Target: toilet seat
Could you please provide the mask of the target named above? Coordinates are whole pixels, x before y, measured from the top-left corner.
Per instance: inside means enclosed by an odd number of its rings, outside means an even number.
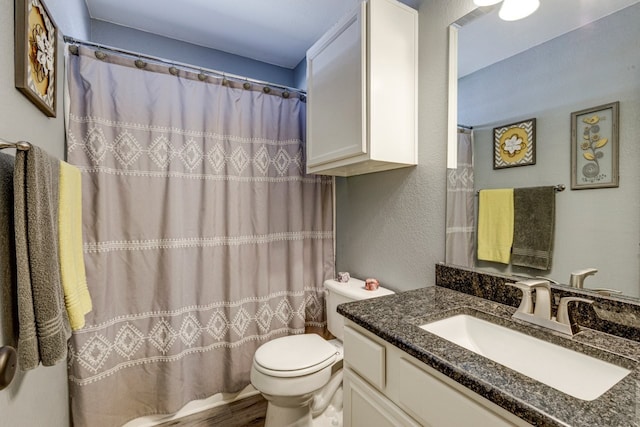
[[[333,364],[340,354],[337,348],[316,334],[303,334],[283,337],[273,340],[261,346],[256,352],[254,358],[254,366],[256,370],[266,375],[284,378],[308,375],[319,371]]]

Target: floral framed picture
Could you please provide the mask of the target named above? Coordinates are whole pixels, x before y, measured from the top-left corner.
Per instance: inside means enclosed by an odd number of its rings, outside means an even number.
[[[500,169],[521,166],[534,165],[536,161],[535,133],[536,119],[532,118],[524,121],[494,128],[493,132],[494,136],[494,144],[493,169]]]
[[[50,14],[42,0],[15,0],[15,86],[49,117],[56,117],[56,81],[57,28]]]
[[[615,187],[619,187],[619,142],[618,137],[619,121],[619,101],[571,113],[571,190]]]

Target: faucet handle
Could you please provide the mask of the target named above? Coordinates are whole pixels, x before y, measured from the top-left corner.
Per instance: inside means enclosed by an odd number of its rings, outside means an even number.
[[[562,297],[560,300],[557,312],[556,321],[566,325],[571,326],[571,322],[569,317],[568,304],[572,302],[582,302],[591,304],[595,301],[589,299],[578,297]]]
[[[516,312],[520,312],[528,314],[533,314],[533,305],[532,292],[532,288],[521,283],[523,282],[511,283],[505,282],[506,285],[510,286],[515,287],[521,290],[523,294],[520,304]]]
[[[543,280],[539,280],[531,279],[529,280],[525,280],[514,283],[510,283],[506,282],[507,285],[518,288],[523,292],[523,296],[520,305],[516,311],[528,314],[533,314],[533,305],[532,290],[538,287],[545,287],[546,289],[550,289],[549,281]]]
[[[570,286],[577,288],[583,288],[583,284],[586,277],[595,274],[599,271],[595,268],[580,269],[582,270],[573,271],[570,275]]]

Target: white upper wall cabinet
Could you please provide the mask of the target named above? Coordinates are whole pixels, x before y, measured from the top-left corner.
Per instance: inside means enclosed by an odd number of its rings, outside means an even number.
[[[307,173],[342,176],[349,176],[417,165],[417,129],[418,15],[417,11],[395,0],[367,0],[343,19],[307,51]]]

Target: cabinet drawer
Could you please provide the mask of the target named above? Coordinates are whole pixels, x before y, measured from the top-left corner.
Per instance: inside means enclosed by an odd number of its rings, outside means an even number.
[[[344,326],[344,350],[345,358],[348,362],[349,367],[358,373],[362,377],[372,385],[382,391],[385,386],[385,347],[348,326]]]

